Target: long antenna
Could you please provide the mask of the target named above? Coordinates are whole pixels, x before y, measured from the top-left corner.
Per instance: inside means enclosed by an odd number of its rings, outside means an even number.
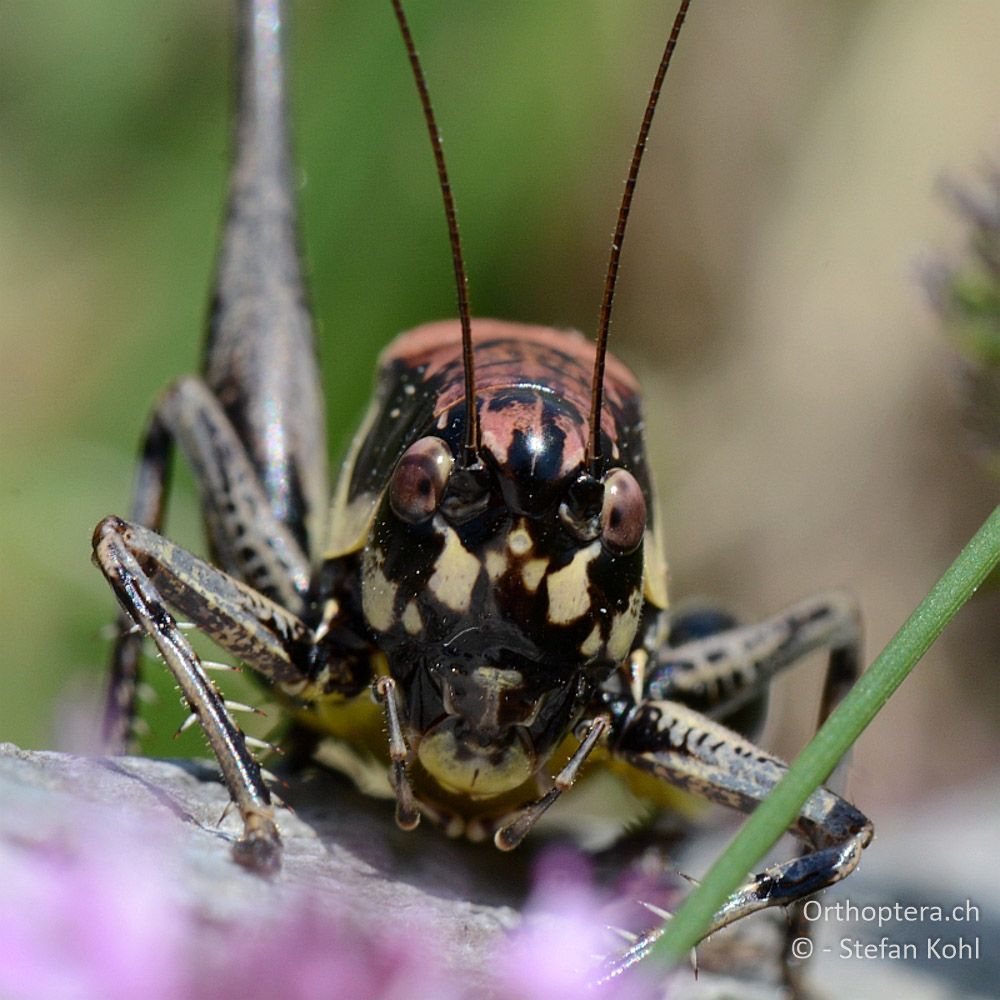
[[[598,326],[596,354],[593,376],[589,435],[587,451],[589,470],[592,475],[598,476],[600,463],[600,428],[604,389],[603,385],[611,311],[625,231],[640,165],[663,82],[677,42],[691,0],[683,0],[675,19],[655,77],[635,146],[613,237]]]
[[[449,232],[457,290],[459,317],[461,326],[466,406],[466,433],[464,465],[475,464],[480,448],[480,434],[476,401],[470,312],[468,298],[467,281],[453,196],[445,162],[441,139],[431,103],[425,78],[401,0],[391,0],[406,47],[429,133],[434,154]]]

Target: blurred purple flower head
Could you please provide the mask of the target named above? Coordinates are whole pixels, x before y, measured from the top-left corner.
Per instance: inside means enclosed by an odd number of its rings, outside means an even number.
[[[97,813],[69,818],[40,845],[0,844],[0,996],[5,1000],[290,1000],[467,1000],[488,996],[501,1000],[578,1000],[596,974],[595,957],[609,954],[616,946],[601,920],[606,900],[595,891],[588,864],[579,854],[559,852],[544,858],[522,927],[499,941],[486,968],[463,972],[447,961],[449,945],[415,914],[388,914],[376,924],[358,924],[348,899],[338,904],[294,893],[256,918],[210,918],[187,902],[178,877],[186,864],[182,845],[148,815]],[[634,1000],[655,994],[642,977],[632,974],[591,995]]]
[[[302,895],[252,923],[244,919],[214,926],[185,905],[174,875],[182,861],[181,846],[148,816],[93,814],[42,847],[0,851],[0,996],[5,1000],[291,1000],[459,1000],[460,992],[450,984],[429,936],[388,920],[376,927],[359,928],[349,918],[347,908],[334,913]]]
[[[203,967],[208,980],[195,992],[187,995],[208,1000],[248,1000],[274,998],[286,1000],[344,1000],[369,997],[373,1000],[459,1000],[463,995],[449,977],[430,936],[410,926],[395,924],[391,918],[376,927],[354,925],[345,914],[321,910],[314,900],[302,899],[283,919],[270,921],[252,930],[244,928],[231,936],[232,949],[208,958]]]
[[[139,996],[149,1000],[182,996],[185,964],[180,958],[189,930],[161,860],[170,847],[161,832],[132,815],[118,816],[110,828],[101,816],[83,814],[72,828],[61,830],[45,846],[29,845],[17,856],[8,848],[0,853],[0,993],[4,1000],[126,1000]]]
[[[588,860],[578,852],[560,849],[545,855],[537,869],[534,890],[525,910],[523,925],[500,944],[495,961],[499,996],[506,1000],[578,1000],[599,975],[601,961],[623,947],[609,931],[604,916],[611,901],[596,889]],[[606,983],[592,993],[595,997],[634,1000],[663,995],[640,968],[619,980]]]

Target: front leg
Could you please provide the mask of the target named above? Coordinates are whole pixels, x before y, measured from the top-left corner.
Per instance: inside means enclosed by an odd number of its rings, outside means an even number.
[[[250,587],[144,527],[109,516],[98,526],[94,538],[94,558],[114,590],[124,612],[143,634],[150,636],[199,722],[220,765],[228,789],[244,820],[244,834],[234,851],[239,862],[257,870],[273,871],[279,863],[280,844],[269,794],[258,764],[246,747],[246,739],[228,713],[225,702],[166,606],[170,605],[194,622],[205,634],[274,683],[295,696],[310,697],[330,693],[356,694],[369,680],[369,665],[362,651],[351,650],[346,657],[326,656],[335,648],[327,644],[317,660],[315,634],[301,619]]]
[[[115,592],[123,610],[142,632],[152,637],[160,654],[176,680],[190,709],[197,717],[221,768],[226,785],[244,823],[244,834],[235,851],[236,859],[242,864],[265,873],[276,871],[280,863],[280,842],[269,792],[263,780],[260,767],[247,748],[245,738],[228,713],[224,701],[189,643],[164,605],[163,599],[128,544],[129,528],[124,522],[109,517],[97,527],[94,542],[95,558]],[[207,606],[209,595],[201,595]]]

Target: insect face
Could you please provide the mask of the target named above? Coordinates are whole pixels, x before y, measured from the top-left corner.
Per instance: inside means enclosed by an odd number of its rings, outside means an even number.
[[[637,423],[636,383],[624,367],[614,361],[604,434],[611,470],[595,477],[586,458],[592,349],[573,334],[494,322],[476,323],[477,401],[482,443],[474,465],[461,461],[466,414],[456,324],[441,324],[415,331],[395,343],[383,360],[385,392],[405,404],[387,407],[401,416],[408,396],[427,401],[422,424],[408,428],[371,526],[362,557],[362,606],[401,690],[409,738],[424,770],[450,790],[488,797],[515,788],[531,777],[561,742],[599,686],[632,647],[642,604],[646,491],[631,470],[630,430]]]

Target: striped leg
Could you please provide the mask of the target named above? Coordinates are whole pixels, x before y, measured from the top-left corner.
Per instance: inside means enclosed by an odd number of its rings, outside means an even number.
[[[748,812],[767,796],[787,770],[787,765],[731,730],[676,702],[649,700],[621,718],[610,743],[613,754],[663,780],[715,802]],[[862,849],[870,843],[873,831],[870,821],[852,805],[823,787],[807,800],[791,831],[809,847],[803,855],[755,874],[715,914],[709,934],[762,908],[790,904],[846,877],[858,865]],[[613,963],[617,971],[641,959],[662,933],[661,927],[645,935]]]
[[[777,674],[799,663],[805,655],[820,649],[829,650],[829,662],[824,694],[824,714],[828,714],[857,677],[860,654],[860,620],[855,600],[844,593],[829,593],[808,598],[755,625],[724,627],[732,619],[714,609],[698,610],[681,615],[671,623],[669,643],[650,652],[642,689],[646,698],[678,701],[714,719],[728,720],[735,712],[767,691],[768,685]],[[680,644],[670,642],[680,636]]]
[[[311,642],[312,634],[299,619],[256,592],[147,529],[111,517],[101,522],[94,535],[94,556],[129,619],[152,638],[201,726],[221,767],[225,782],[244,821],[244,833],[234,852],[241,864],[265,872],[275,871],[280,863],[280,843],[269,793],[256,760],[247,749],[245,737],[233,721],[218,690],[165,605],[171,605],[193,620],[207,635],[272,680],[296,683],[306,679],[293,660],[293,652]]]
[[[612,752],[635,766],[709,800],[748,812],[769,794],[788,766],[718,720],[745,722],[747,709],[762,699],[772,678],[818,648],[830,650],[819,720],[823,722],[856,679],[860,657],[860,622],[853,599],[838,593],[809,598],[756,625],[740,626],[728,615],[715,609],[701,608],[676,613],[670,622],[667,643],[656,650],[634,654],[631,662],[642,667],[634,677],[633,697],[620,700],[610,743]],[[754,875],[715,915],[709,934],[765,906],[788,905],[844,878],[855,868],[874,831],[866,817],[834,792],[822,787],[808,799],[792,830],[804,843],[800,856]],[[617,972],[642,958],[662,932],[660,927],[645,935],[611,965]],[[786,965],[786,979],[794,991],[801,988],[793,969]],[[798,932],[794,917],[788,938]]]
[[[166,391],[154,411],[143,442],[134,488],[130,521],[154,532],[162,531],[172,450],[175,443],[194,472],[212,550],[225,570],[253,583],[255,590],[297,612],[309,583],[310,566],[291,530],[276,517],[246,451],[219,402],[200,378],[186,375]],[[102,741],[111,752],[122,752],[128,743],[134,712],[142,637],[134,628],[129,614],[118,618],[118,634],[112,653]]]

